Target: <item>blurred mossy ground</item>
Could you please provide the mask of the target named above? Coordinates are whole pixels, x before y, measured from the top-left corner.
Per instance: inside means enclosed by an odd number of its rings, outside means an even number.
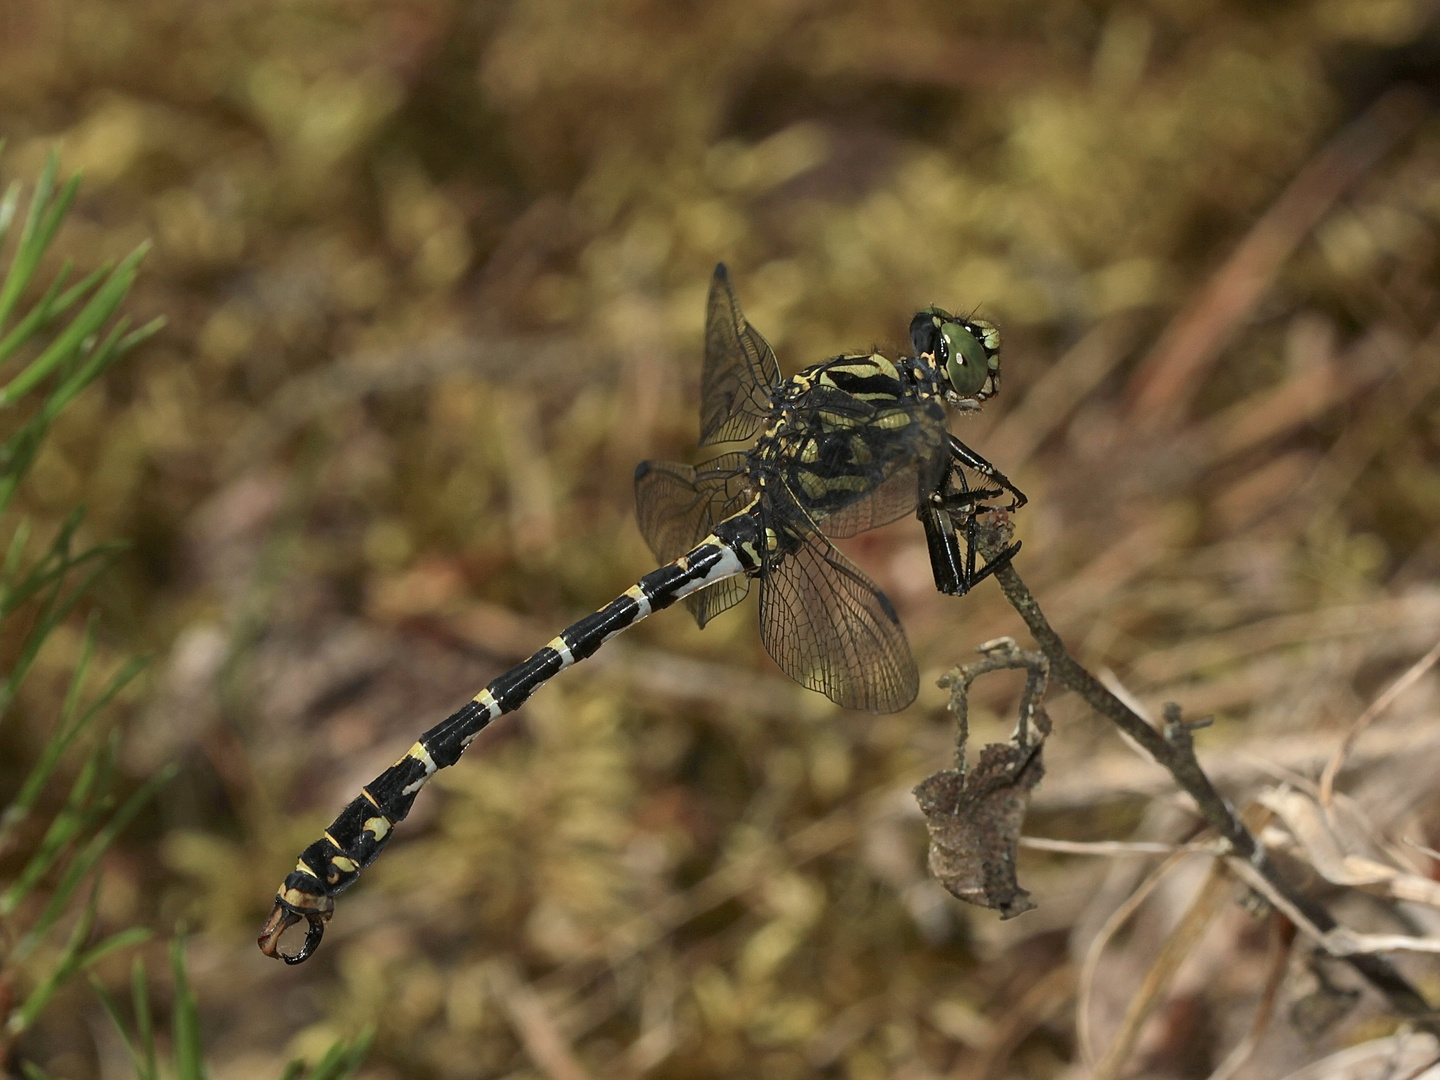
[[[1029,491],[1019,566],[1084,660],[1113,666],[1145,700],[1222,712],[1215,743],[1238,746],[1342,723],[1440,628],[1436,403],[1423,340],[1440,314],[1440,127],[1428,119],[1324,215],[1214,365],[1187,416],[1159,440],[1133,438],[1126,373],[1323,142],[1388,84],[1424,71],[1436,45],[1419,0],[886,3],[841,5],[311,0],[23,0],[0,7],[0,171],[31,178],[51,145],[86,183],[59,247],[86,268],[155,238],[130,308],[169,327],[62,417],[24,492],[36,514],[86,504],[91,534],[135,543],[101,592],[110,654],[155,653],[154,678],[131,698],[126,760],[137,777],[176,757],[185,771],[108,872],[106,921],[196,925],[191,962],[218,1079],[275,1073],[286,1054],[378,1022],[368,1077],[560,1076],[535,1050],[548,1024],[594,1076],[980,1076],[1013,1033],[1017,1075],[1054,1076],[1075,1053],[1064,1001],[1015,1030],[1016,1003],[1066,964],[1105,866],[1034,858],[1028,882],[1042,909],[1010,925],[953,905],[923,873],[923,832],[906,789],[945,761],[951,733],[934,677],[989,637],[1019,629],[990,588],[959,604],[933,595],[919,529],[905,522],[847,545],[901,608],[926,679],[918,705],[894,718],[842,714],[773,670],[744,607],[701,633],[676,611],[660,616],[543,692],[433,785],[389,852],[344,899],[319,958],[295,970],[264,960],[250,942],[292,857],[369,776],[491,676],[650,568],[632,521],[630,475],[637,459],[693,455],[704,290],[716,260],[730,264],[744,306],[790,370],[857,345],[898,346],[917,306],[976,307],[1006,334],[1003,394],[961,433]],[[1154,1053],[1149,1075],[1201,1075],[1239,1035],[1260,947],[1236,930],[1231,976],[1194,995],[1210,1026]],[[1356,384],[1222,454],[1240,411],[1320,365]],[[1062,701],[1049,787],[1067,793],[1126,753]],[[1035,831],[1077,837],[1122,835],[1142,813],[1093,792],[1043,804]],[[114,1049],[92,1042],[81,997],[30,1052],[78,1080]],[[29,691],[15,757],[39,742],[69,663],[62,643]],[[1396,369],[1421,388],[1377,412],[1375,384]],[[1010,687],[990,691],[978,734],[1001,738]],[[1430,824],[1437,807],[1417,796],[1404,812]]]

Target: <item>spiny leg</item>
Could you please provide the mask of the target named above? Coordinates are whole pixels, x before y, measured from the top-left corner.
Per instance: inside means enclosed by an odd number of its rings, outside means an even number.
[[[1005,493],[1001,487],[958,490],[953,486],[956,474],[964,484],[965,477],[952,467],[940,486],[919,510],[918,514],[925,529],[930,560],[937,590],[946,595],[962,596],[1009,560],[1021,549],[1018,542],[1007,547],[997,558],[976,570],[976,521],[978,514],[988,509],[985,503]],[[965,551],[962,559],[957,524],[964,527]]]
[[[602,644],[650,615],[701,589],[737,575],[758,572],[760,535],[757,518],[747,510],[718,524],[714,532],[684,556],[648,574],[609,605],[575,623],[526,660],[495,679],[471,701],[420,737],[402,758],[364,787],[315,843],[307,847],[277,893],[274,906],[257,940],[262,952],[294,965],[306,960],[318,947],[334,908],[334,897],[352,884],[388,843],[394,827],[407,816],[418,792],[436,771],[454,764],[477,735],[496,717],[515,710],[555,674],[596,652]],[[303,947],[291,956],[280,951],[280,935],[303,919],[308,923]]]
[[[1021,549],[1018,542],[1009,546],[993,560],[976,570],[976,518],[988,508],[987,503],[1008,491],[1013,499],[1006,509],[1013,512],[1029,500],[999,470],[952,435],[946,435],[950,463],[937,489],[920,509],[918,515],[925,527],[932,570],[938,591],[948,595],[963,595],[1010,560]],[[968,468],[993,482],[995,486],[971,487],[963,468]],[[959,551],[960,542],[956,526],[963,523],[966,551],[962,561]]]
[[[952,462],[958,462],[993,481],[1012,495],[1012,502],[1008,509],[1013,511],[1025,505],[1029,498],[1022,492],[1002,473],[993,465],[953,435],[947,435],[947,444]]]

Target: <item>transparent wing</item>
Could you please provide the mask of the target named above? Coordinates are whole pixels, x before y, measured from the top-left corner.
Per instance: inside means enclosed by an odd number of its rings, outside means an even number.
[[[724,264],[718,264],[714,273],[708,298],[701,406],[700,445],[745,440],[758,432],[771,411],[771,393],[781,380],[774,352],[762,336],[749,325],[734,294]]]
[[[842,707],[877,712],[895,712],[911,703],[918,692],[918,672],[908,642],[892,605],[874,584],[820,534],[812,532],[803,538],[797,537],[763,569],[760,588],[761,636],[767,651],[785,673],[809,689],[817,690]]]
[[[737,604],[748,595],[751,579],[748,575],[741,574],[718,582],[684,598],[682,602],[691,613],[700,628],[704,628],[711,619]]]
[[[742,508],[746,500],[745,454],[733,453],[720,456],[696,469],[687,465],[661,461],[646,461],[637,467],[635,481],[638,527],[658,562],[667,563],[686,553],[713,530],[715,525]],[[750,580],[748,575],[726,579],[684,599],[684,603],[702,628],[712,618],[747,596]]]
[[[915,511],[919,503],[939,486],[947,467],[945,415],[940,403],[904,397],[878,402],[863,400],[832,388],[816,387],[800,398],[787,436],[792,440],[777,473],[802,512],[829,536],[843,538],[883,525]]]
[[[944,465],[943,459],[937,457],[898,467],[869,493],[836,509],[818,523],[827,535],[837,538],[847,538],[889,523],[914,513],[924,499],[938,487]]]

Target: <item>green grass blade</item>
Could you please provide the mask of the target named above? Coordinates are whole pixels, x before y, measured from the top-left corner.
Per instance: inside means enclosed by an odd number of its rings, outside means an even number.
[[[99,346],[91,351],[82,363],[55,388],[45,402],[44,409],[47,418],[52,418],[90,383],[123,354],[122,344],[133,336],[125,332],[129,329],[129,318],[121,316]]]
[[[4,562],[0,566],[0,605],[3,605],[13,586],[20,563],[33,532],[33,524],[29,518],[24,518],[18,523],[5,556]]]
[[[87,361],[69,375],[51,394],[44,408],[17,430],[6,443],[0,445],[0,512],[7,507],[31,463],[56,413],[71,401],[86,385],[127,352],[157,332],[166,322],[158,317],[113,342],[92,352]]]
[[[7,889],[0,896],[0,917],[14,912],[33,888],[57,862],[62,852],[84,829],[86,822],[85,807],[102,771],[100,759],[106,752],[106,747],[98,746],[92,749],[81,768],[63,805],[44,834],[26,865]],[[22,957],[28,950],[21,941],[9,958],[14,961]]]
[[[70,323],[51,341],[49,345],[0,391],[0,407],[12,405],[32,389],[44,378],[79,350],[85,339],[96,332],[114,314],[133,282],[139,263],[150,248],[148,242],[142,244],[123,260]]]
[[[0,620],[6,618],[20,605],[51,582],[68,563],[71,544],[83,518],[83,511],[76,509],[66,516],[45,552],[18,583],[7,577],[5,591],[0,597]],[[14,550],[14,544],[7,558],[12,554],[17,567],[22,553]]]
[[[34,247],[34,240],[39,230],[40,221],[50,197],[58,170],[58,154],[52,149],[37,181],[31,199],[29,208],[22,226],[17,248],[3,284],[0,288],[0,326],[4,323],[9,311],[28,282],[28,275],[21,279],[25,273],[24,264]]]
[[[43,409],[49,417],[53,418],[87,385],[118,356],[117,347],[131,324],[129,317],[121,315],[114,323],[104,338],[96,345],[96,337],[87,338],[76,354],[76,361],[47,396]]]
[[[367,1027],[351,1042],[342,1039],[333,1042],[320,1060],[307,1070],[303,1059],[295,1059],[289,1062],[281,1076],[281,1080],[334,1080],[343,1080],[354,1072],[364,1060],[375,1035],[374,1027]]]
[[[108,955],[119,950],[139,945],[150,939],[154,935],[150,929],[143,927],[131,927],[113,934],[81,954],[77,964],[77,971],[87,970]]]
[[[56,627],[67,618],[72,610],[88,592],[94,581],[111,565],[115,551],[101,553],[109,556],[82,576],[78,584],[67,593],[62,592],[58,581],[55,590],[44,599],[35,621],[10,671],[0,682],[0,718],[4,715],[37,658],[40,649]],[[101,552],[100,547],[82,554],[82,558],[88,558],[92,553]]]
[[[20,427],[4,444],[0,444],[0,513],[6,509],[27,472],[52,421],[52,417],[40,412]]]
[[[86,359],[52,391],[39,414],[33,419],[43,428],[88,385],[123,355],[140,343],[152,336],[165,325],[164,317],[158,317],[128,333],[129,319],[122,316],[100,345],[89,353]],[[0,510],[8,501],[10,492],[19,480],[6,477],[5,481],[8,486],[0,490]]]
[[[157,316],[122,338],[118,346],[117,358],[155,334],[167,324],[164,316]]]
[[[342,1040],[338,1040],[331,1045],[323,1056],[304,1075],[306,1080],[330,1080],[335,1069],[341,1065],[346,1056],[345,1052],[347,1048],[346,1043]]]
[[[73,177],[66,183],[52,203],[51,199],[59,166],[58,154],[52,150],[37,181],[15,253],[0,292],[0,328],[8,321],[22,293],[29,283],[78,189],[79,176]]]
[[[27,779],[16,799],[6,811],[6,816],[13,810],[28,813],[54,766],[54,762],[91,727],[101,711],[148,665],[148,659],[141,657],[126,661],[110,678],[97,696],[73,721],[55,741],[61,743],[53,754],[48,744],[43,762],[49,766],[42,776],[39,765]],[[3,841],[3,830],[0,830],[0,841]]]
[[[184,956],[184,939],[178,936],[170,945],[175,988],[175,999],[172,1026],[176,1074],[179,1080],[205,1080],[203,1050],[200,1039],[198,1003],[188,985]]]
[[[125,545],[114,543],[97,545],[73,556],[68,551],[68,522],[48,554],[20,583],[11,587],[0,602],[0,620],[5,619],[21,604],[39,592],[43,593],[29,630],[9,671],[0,681],[0,717],[25,679],[39,651],[55,628],[68,617],[99,575],[107,569]],[[69,591],[65,591],[65,578],[68,572],[92,564]],[[72,515],[71,522],[78,522],[78,515]]]
[[[43,622],[38,617],[30,636],[35,636],[43,625],[47,631],[53,630],[54,622],[63,620],[82,596],[95,576],[107,569],[112,559],[127,547],[124,543],[108,543],[95,546],[73,556],[68,555],[49,568],[39,569],[32,580],[27,579],[17,587],[4,608],[0,610],[0,619],[8,617],[18,603],[22,603],[38,590],[54,586],[44,601],[48,606],[40,615],[49,622]],[[102,565],[90,567],[82,579],[83,583],[65,593],[62,580],[69,572],[98,561]]]
[[[29,943],[40,940],[66,908],[78,887],[125,826],[160,787],[169,782],[179,769],[171,763],[132,795],[91,838],[66,868],[49,901],[34,924],[16,948],[17,953]]]
[[[108,260],[57,298],[48,313],[48,320],[52,320],[62,315],[82,296],[90,291],[96,283],[111,272],[114,265],[112,261]]]
[[[8,320],[24,289],[34,274],[78,191],[80,178],[77,174],[66,183],[53,203],[47,207],[39,199],[41,188],[37,183],[36,202],[43,210],[36,229],[28,239],[23,234],[11,270],[18,271],[14,293],[6,297],[0,289],[0,327]],[[11,282],[7,275],[5,289],[10,288]]]
[[[138,1078],[142,1073],[143,1067],[141,1056],[133,1038],[127,1028],[118,1004],[105,989],[102,983],[92,975],[88,980],[92,990],[100,1001],[124,1047],[135,1069]]]
[[[126,661],[109,679],[95,698],[73,721],[67,735],[71,745],[91,727],[101,711],[131,682],[147,667],[149,661],[147,657],[136,657]]]
[[[376,1033],[374,1027],[366,1027],[346,1049],[343,1043],[338,1042],[331,1048],[335,1059],[330,1062],[330,1053],[318,1065],[307,1080],[343,1080],[353,1074],[363,1062],[368,1053]]]
[[[142,958],[137,955],[132,966],[132,1003],[135,1014],[136,1031],[143,1057],[143,1069],[137,1068],[138,1080],[159,1080],[154,1033],[154,1024],[148,997],[148,983]]]
[[[71,261],[67,260],[44,295],[0,342],[0,362],[4,361],[22,345],[42,329],[51,319],[56,305],[59,292],[72,267]]]
[[[37,921],[37,927],[43,925],[50,911],[56,914],[62,910],[77,887],[120,833],[139,810],[158,790],[172,779],[179,767],[172,763],[164,767],[149,781],[127,799],[99,831],[95,833],[67,868],[46,909]],[[102,768],[108,766],[108,761],[102,761]]]
[[[3,244],[13,223],[18,207],[21,185],[17,179],[9,184],[0,200],[0,244]]]
[[[20,1066],[27,1080],[53,1080],[50,1075],[37,1065],[29,1061],[21,1061]]]
[[[88,950],[83,949],[84,942],[93,929],[95,904],[98,893],[98,880],[81,918],[69,939],[60,959],[47,977],[36,987],[21,1009],[23,1029],[28,1027],[48,1005],[56,992],[77,975],[88,970],[106,956],[121,949],[137,946],[150,938],[151,932],[144,928],[131,928],[112,935]]]
[[[27,1030],[63,984],[76,973],[82,949],[94,926],[99,880],[92,885],[90,894],[58,960],[48,975],[39,982],[20,1006],[11,1015],[6,1027],[7,1033],[17,1036]]]
[[[67,311],[113,269],[113,262],[107,261],[80,281],[58,296],[52,296],[61,285],[72,264],[67,260],[46,298],[32,309],[0,343],[0,363],[5,360],[32,336],[47,327]]]
[[[92,618],[87,630],[62,710],[61,720],[16,796],[0,815],[0,851],[4,850],[10,834],[18,823],[25,819],[63,756],[83,732],[96,713],[93,709],[77,715],[80,690],[84,684],[93,653],[95,624]]]

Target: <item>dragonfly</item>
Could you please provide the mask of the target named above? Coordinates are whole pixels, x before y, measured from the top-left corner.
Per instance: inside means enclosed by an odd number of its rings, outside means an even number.
[[[656,612],[682,601],[701,626],[745,597],[758,581],[761,641],[786,675],[846,708],[890,713],[910,705],[918,691],[918,668],[890,599],[832,543],[915,513],[923,524],[935,585],[943,594],[963,595],[1019,552],[1018,541],[981,566],[976,561],[975,522],[985,511],[1016,511],[1027,499],[999,470],[947,431],[948,414],[975,412],[1000,389],[1000,331],[988,321],[931,307],[914,315],[910,328],[912,355],[892,360],[880,352],[836,356],[784,379],[772,348],[744,316],[723,263],[714,272],[708,296],[702,377],[700,445],[749,443],[694,467],[673,462],[643,461],[634,473],[639,528],[660,565],[608,604],[570,626],[524,661],[494,679],[468,703],[422,735],[396,763],[372,780],[303,854],[281,885],[258,941],[264,954],[298,965],[317,950],[338,896],[378,856],[430,777],[456,762],[475,737],[499,716],[513,712],[553,676],[595,653],[607,641]],[[293,955],[281,950],[280,935],[304,920],[305,942]]]

